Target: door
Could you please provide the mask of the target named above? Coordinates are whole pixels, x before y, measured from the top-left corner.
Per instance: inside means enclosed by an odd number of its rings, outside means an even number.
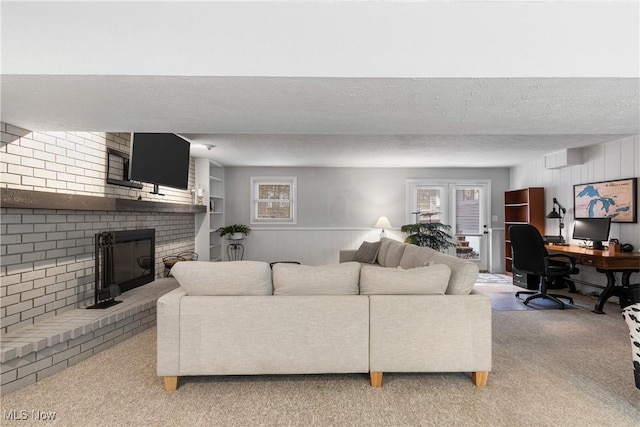
[[[489,263],[489,239],[488,218],[490,218],[490,185],[489,181],[470,181],[450,180],[446,181],[432,180],[407,180],[407,220],[414,223],[421,222],[438,221],[451,226],[450,233],[456,246],[450,249],[449,253],[460,258],[476,262],[481,271],[487,271]]]
[[[455,249],[457,257],[478,262],[480,271],[487,271],[489,254],[487,217],[489,219],[488,207],[488,184],[474,184],[470,185],[460,184],[451,184],[449,188],[451,199],[451,214],[449,218],[454,229],[455,240],[456,245]]]

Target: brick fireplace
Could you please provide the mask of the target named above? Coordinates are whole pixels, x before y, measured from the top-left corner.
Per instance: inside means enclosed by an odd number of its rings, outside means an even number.
[[[0,122],[2,134],[1,190],[2,200],[0,234],[0,298],[0,333],[5,334],[70,310],[92,304],[94,295],[94,234],[104,231],[152,228],[156,229],[155,268],[157,278],[164,274],[163,256],[194,250],[195,230],[195,214],[186,207],[193,205],[193,192],[167,189],[164,197],[149,194],[153,187],[146,185],[140,190],[107,183],[108,148],[128,154],[129,134],[89,132],[33,132]],[[194,186],[194,163],[192,159],[189,183]],[[14,203],[7,203],[8,195]]]
[[[145,184],[142,189],[109,183],[108,152],[128,153],[129,134],[89,132],[33,132],[0,122],[2,134],[0,173],[1,219],[0,234],[0,331],[2,338],[0,353],[3,392],[10,392],[42,379],[97,353],[155,324],[155,302],[159,296],[177,286],[173,279],[164,279],[163,257],[195,250],[195,213],[205,211],[193,205],[193,191],[166,189],[164,197],[150,194],[153,186]],[[87,310],[83,308],[94,303],[95,267],[95,234],[107,231],[155,229],[155,281],[120,295],[122,303],[103,310]],[[191,160],[189,187],[194,188],[194,164]]]

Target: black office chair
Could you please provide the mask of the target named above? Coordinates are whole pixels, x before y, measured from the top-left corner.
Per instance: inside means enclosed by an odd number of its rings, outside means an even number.
[[[549,254],[546,249],[541,235],[535,227],[529,224],[514,225],[509,228],[509,234],[511,243],[513,267],[528,274],[539,276],[539,292],[520,291],[515,294],[518,299],[521,293],[531,295],[524,302],[525,306],[532,300],[540,298],[553,300],[559,304],[561,309],[565,308],[564,302],[559,298],[566,298],[573,305],[573,299],[569,296],[547,293],[547,287],[549,282],[556,278],[573,274],[576,270],[574,257],[562,254]]]

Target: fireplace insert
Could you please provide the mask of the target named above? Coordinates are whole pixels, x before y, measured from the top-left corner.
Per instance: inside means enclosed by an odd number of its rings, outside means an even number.
[[[95,304],[86,308],[106,308],[118,303],[115,298],[122,293],[151,282],[155,279],[155,229],[140,229],[136,230],[108,231],[95,234]]]

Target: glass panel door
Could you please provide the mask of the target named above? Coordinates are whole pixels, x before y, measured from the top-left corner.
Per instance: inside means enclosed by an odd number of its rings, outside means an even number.
[[[442,180],[416,179],[407,181],[407,223],[416,223],[439,222],[451,226],[451,233],[456,247],[448,249],[450,254],[476,262],[481,271],[487,271],[490,257],[488,220],[490,216],[490,182],[483,180]]]
[[[455,224],[453,230],[456,246],[455,251],[457,257],[478,262],[480,270],[488,270],[488,257],[487,198],[487,185],[474,185],[450,184],[450,191],[452,195],[451,224]]]

